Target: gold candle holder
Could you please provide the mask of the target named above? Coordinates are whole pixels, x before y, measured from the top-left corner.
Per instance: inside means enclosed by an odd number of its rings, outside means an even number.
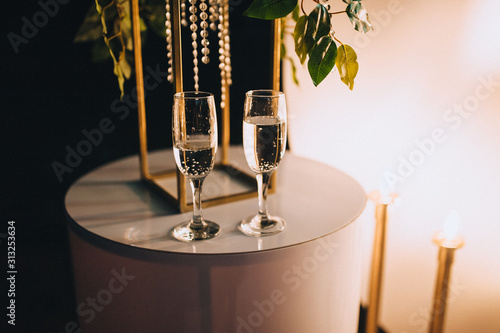
[[[375,216],[376,224],[374,242],[373,246],[372,261],[370,280],[369,298],[366,322],[366,333],[377,333],[378,329],[378,321],[380,304],[381,288],[383,273],[385,250],[385,246],[387,223],[387,207],[394,202],[398,195],[395,193],[391,193],[387,195],[383,195],[379,191],[375,191],[370,194],[370,199],[376,203]]]
[[[429,328],[429,333],[442,333],[444,328],[444,322],[451,271],[451,267],[453,263],[455,250],[463,246],[465,241],[460,237],[455,235],[451,235],[445,231],[441,231],[436,234],[433,239],[434,243],[439,246],[438,259],[438,268],[431,314]]]

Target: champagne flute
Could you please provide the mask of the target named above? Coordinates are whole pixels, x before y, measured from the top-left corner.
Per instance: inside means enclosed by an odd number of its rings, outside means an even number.
[[[175,238],[182,241],[194,241],[208,239],[218,236],[221,227],[213,222],[204,220],[202,213],[202,207],[201,194],[203,181],[213,168],[217,149],[217,123],[214,97],[211,93],[201,92],[179,92],[174,95],[173,116],[172,120],[173,150],[176,163],[178,168],[189,180],[193,196],[193,214],[192,219],[175,227],[172,233]]]
[[[253,236],[262,236],[275,234],[284,230],[285,222],[282,218],[269,215],[267,207],[267,195],[270,177],[273,172],[278,166],[284,154],[286,145],[286,109],[285,96],[282,92],[273,90],[254,90],[246,93],[244,108],[243,127],[243,143],[245,155],[248,164],[255,174],[258,185],[258,204],[259,210],[257,215],[246,218],[239,225],[239,229],[245,234]]]

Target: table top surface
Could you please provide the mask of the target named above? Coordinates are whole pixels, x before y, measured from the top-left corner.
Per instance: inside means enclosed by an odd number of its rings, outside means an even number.
[[[343,172],[318,162],[299,157],[287,151],[277,171],[277,185],[275,193],[268,195],[268,208],[271,215],[281,216],[286,222],[286,230],[276,235],[261,237],[251,237],[243,234],[236,228],[242,219],[257,213],[258,205],[256,197],[202,209],[204,218],[218,223],[221,227],[221,234],[213,239],[187,243],[176,240],[169,233],[174,226],[190,219],[192,213],[180,213],[140,180],[138,156],[129,157],[102,166],[88,173],[73,184],[67,192],[65,200],[67,213],[73,221],[87,231],[109,240],[130,246],[152,250],[190,254],[232,254],[279,249],[311,241],[325,236],[337,231],[354,221],[362,212],[366,203],[366,194],[360,184]],[[150,153],[148,159],[151,171],[176,168],[171,149]],[[252,173],[245,163],[242,146],[237,146],[230,149],[231,164],[241,170]],[[204,190],[210,191],[211,174],[204,183]]]

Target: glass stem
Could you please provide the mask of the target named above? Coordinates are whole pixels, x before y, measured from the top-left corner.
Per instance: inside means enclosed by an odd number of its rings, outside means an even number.
[[[202,205],[201,196],[201,190],[204,178],[191,178],[190,181],[193,197],[193,215],[191,223],[191,229],[200,229],[205,228],[206,224],[202,216],[202,210],[201,203]]]
[[[258,187],[258,198],[259,210],[259,214],[261,218],[261,223],[266,224],[264,223],[269,222],[269,217],[267,207],[267,197],[269,182],[272,172],[266,172],[264,173],[258,173],[256,176]]]

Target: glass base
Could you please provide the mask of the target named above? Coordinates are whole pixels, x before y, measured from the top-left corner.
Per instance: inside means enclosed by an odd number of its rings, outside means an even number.
[[[238,227],[240,231],[247,235],[252,236],[264,236],[273,235],[283,231],[285,228],[285,222],[282,218],[275,216],[269,216],[269,220],[262,222],[260,214],[255,216],[251,216],[245,219],[240,223]]]
[[[210,239],[215,237],[219,235],[220,231],[220,226],[213,222],[209,221],[205,221],[206,227],[197,230],[190,227],[191,222],[186,222],[182,224],[175,227],[172,232],[173,237],[178,240],[187,242],[203,240]]]

